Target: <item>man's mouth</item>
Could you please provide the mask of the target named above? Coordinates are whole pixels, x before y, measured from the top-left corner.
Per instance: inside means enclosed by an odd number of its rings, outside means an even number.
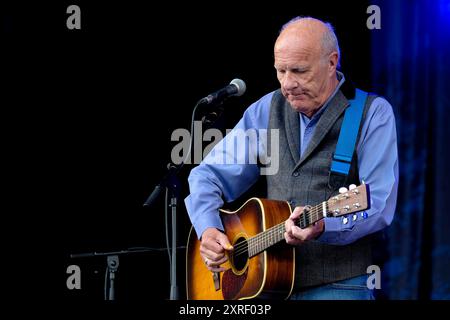
[[[289,94],[289,97],[294,100],[300,99],[304,99],[306,96],[306,94],[305,93],[301,93],[299,94]]]

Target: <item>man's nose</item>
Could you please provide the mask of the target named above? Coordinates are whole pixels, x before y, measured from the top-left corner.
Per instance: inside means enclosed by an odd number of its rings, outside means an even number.
[[[291,72],[286,72],[284,78],[283,77],[283,82],[282,84],[285,90],[291,90],[297,88],[299,84]]]

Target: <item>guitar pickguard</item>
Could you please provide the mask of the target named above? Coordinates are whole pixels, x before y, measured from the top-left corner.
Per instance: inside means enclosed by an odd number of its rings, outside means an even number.
[[[230,300],[235,299],[244,286],[248,273],[248,268],[246,268],[245,272],[237,276],[231,269],[225,271],[223,275],[222,286],[222,292],[224,300]]]

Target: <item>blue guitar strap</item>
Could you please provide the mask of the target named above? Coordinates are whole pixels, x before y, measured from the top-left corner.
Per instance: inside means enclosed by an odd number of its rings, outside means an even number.
[[[368,94],[362,90],[356,89],[355,99],[349,100],[350,106],[346,109],[342,126],[340,132],[336,148],[331,165],[331,174],[335,174],[347,176],[349,172],[359,130],[365,104]]]

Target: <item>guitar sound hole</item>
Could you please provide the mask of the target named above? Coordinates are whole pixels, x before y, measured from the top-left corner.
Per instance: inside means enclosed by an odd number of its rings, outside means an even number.
[[[236,269],[238,271],[242,271],[245,267],[247,263],[248,257],[248,244],[245,238],[241,237],[235,242],[234,247],[235,248],[232,253],[232,263]]]

